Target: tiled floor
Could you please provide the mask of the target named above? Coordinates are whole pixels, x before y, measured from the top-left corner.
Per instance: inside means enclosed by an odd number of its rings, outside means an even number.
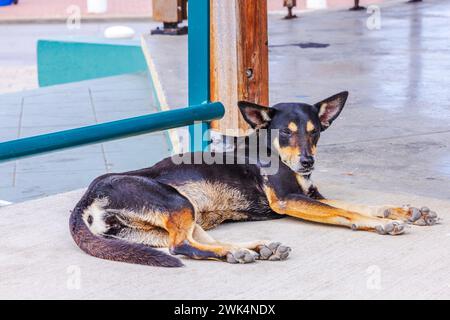
[[[71,128],[151,113],[156,111],[149,80],[147,74],[135,74],[101,79],[47,88],[15,94],[0,95],[0,141],[4,141]],[[107,172],[115,172],[141,168],[152,164],[169,154],[166,138],[163,133],[147,135],[63,151],[6,163],[0,163],[0,200],[15,202],[85,187],[94,177]]]

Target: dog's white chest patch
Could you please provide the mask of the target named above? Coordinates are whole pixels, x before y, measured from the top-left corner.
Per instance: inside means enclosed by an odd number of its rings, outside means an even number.
[[[296,179],[303,192],[306,194],[308,194],[309,191],[313,184],[311,180],[306,178],[303,176],[299,174],[296,174]]]

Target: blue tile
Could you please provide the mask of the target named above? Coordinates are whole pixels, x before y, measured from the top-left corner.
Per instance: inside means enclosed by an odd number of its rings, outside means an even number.
[[[19,129],[18,127],[3,127],[1,128],[0,129],[0,142],[2,142],[12,140],[17,138],[18,137]]]
[[[171,155],[167,143],[167,138],[164,134],[158,133],[160,134],[147,135],[111,142],[104,145],[109,171],[116,172],[132,170],[148,167]]]
[[[23,111],[22,122],[22,127],[30,127],[39,126],[43,127],[68,126],[72,125],[76,127],[78,126],[94,124],[95,123],[95,119],[92,108],[89,101],[74,103],[68,103],[64,100],[58,104],[42,105],[32,105],[28,104],[26,99]]]
[[[120,120],[149,114],[154,113],[154,110],[136,110],[120,111],[115,110],[111,111],[97,111],[97,118],[99,123]]]
[[[0,142],[17,138],[22,96],[24,98],[23,115],[20,136],[25,137],[69,129],[101,122],[116,120],[156,112],[148,75],[144,74],[120,76],[51,87],[8,96],[4,105],[9,108],[1,107],[2,96],[0,96]],[[125,171],[149,166],[169,155],[165,134],[155,133],[111,142],[103,144],[104,148],[99,144],[17,160],[16,185],[12,187],[14,162],[5,164],[0,170],[2,181],[0,185],[0,199],[17,202],[85,187],[96,177],[107,172],[107,162],[111,171]],[[96,113],[91,103],[91,97],[94,103]]]
[[[100,145],[84,147],[56,152],[38,156],[22,159],[17,161],[17,173],[23,173],[36,172],[43,173],[41,172],[53,173],[60,176],[61,178],[65,178],[65,172],[69,171],[98,170],[105,170],[106,168],[103,153]]]
[[[14,171],[15,166],[15,162],[8,162],[6,163],[0,163],[0,188],[8,187],[12,187],[13,185],[14,176],[15,170]],[[0,191],[0,200],[4,200],[2,197],[1,188]]]
[[[87,88],[68,88],[60,87],[52,91],[50,90],[46,90],[42,92],[37,91],[36,94],[25,96],[25,101],[26,105],[39,105],[44,108],[50,105],[59,105],[65,103],[72,103],[89,102],[90,100],[89,92]]]
[[[68,170],[63,174],[56,174],[52,172],[18,172],[16,178],[16,187],[12,188],[6,188],[4,193],[4,200],[16,202],[52,195],[87,187],[95,178],[105,173],[105,170]],[[3,191],[0,188],[0,193]]]

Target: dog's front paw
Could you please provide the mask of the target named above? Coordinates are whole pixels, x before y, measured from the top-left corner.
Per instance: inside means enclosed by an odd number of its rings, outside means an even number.
[[[243,264],[255,262],[255,261],[258,257],[259,256],[257,252],[247,249],[237,249],[232,251],[231,251],[227,254],[226,258],[226,262],[233,264],[239,264],[237,263]]]
[[[385,218],[392,217],[396,218],[401,219],[407,223],[422,226],[430,226],[436,224],[439,220],[438,216],[437,216],[436,212],[432,211],[427,207],[423,207],[419,209],[414,207],[407,205],[400,208],[387,208],[384,214]]]
[[[405,223],[401,221],[399,221],[393,220],[395,221],[390,221],[382,225],[379,225],[375,227],[376,232],[382,235],[399,235],[405,232]]]
[[[409,210],[411,215],[407,222],[409,222],[416,225],[423,226],[430,226],[436,224],[439,220],[439,219],[435,211],[431,211],[428,207],[423,207],[420,209],[412,207],[410,207]]]
[[[290,247],[285,246],[278,242],[272,242],[274,243],[269,243],[265,245],[262,245],[258,247],[259,253],[259,259],[262,260],[276,261],[285,260],[287,259],[291,251],[292,251]]]

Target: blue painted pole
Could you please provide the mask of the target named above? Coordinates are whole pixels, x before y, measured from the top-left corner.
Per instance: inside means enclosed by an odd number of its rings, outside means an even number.
[[[188,25],[189,29],[188,34],[188,50],[189,98],[189,105],[196,105],[210,102],[210,96],[210,18],[210,0],[188,0]],[[190,134],[190,151],[203,151],[207,150],[209,142],[209,137],[204,137],[209,127],[208,123],[204,122],[190,126],[189,130]]]
[[[214,103],[205,104],[147,115],[116,121],[99,124],[31,137],[14,140],[0,143],[0,162],[12,160],[49,152],[59,150],[128,137],[189,125],[199,121],[209,121],[222,118],[225,112],[224,106],[219,102]]]

